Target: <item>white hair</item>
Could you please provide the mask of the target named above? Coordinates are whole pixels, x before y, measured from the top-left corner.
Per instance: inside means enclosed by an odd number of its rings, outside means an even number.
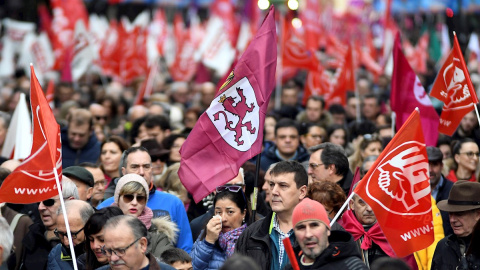
[[[10,227],[5,218],[1,217],[0,218],[0,244],[3,248],[2,261],[6,261],[10,254],[13,244],[13,233],[10,229]]]
[[[67,199],[71,197],[78,200],[79,198],[80,200],[78,190],[74,182],[70,179],[64,175],[62,175],[62,195],[64,199]]]

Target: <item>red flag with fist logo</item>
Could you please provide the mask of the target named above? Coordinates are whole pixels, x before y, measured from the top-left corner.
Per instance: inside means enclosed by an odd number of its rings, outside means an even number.
[[[369,171],[359,183],[354,192],[370,205],[374,212],[378,222],[388,241],[398,257],[404,257],[414,252],[428,247],[434,241],[434,236],[430,192],[428,161],[421,124],[419,112],[415,109],[410,116],[392,140],[383,151]]]
[[[440,117],[439,132],[447,135],[452,136],[460,123],[461,119],[468,113],[474,109],[474,104],[479,102],[472,84],[456,35],[454,35],[454,46],[438,74],[431,91],[430,95],[444,102],[442,113]]]

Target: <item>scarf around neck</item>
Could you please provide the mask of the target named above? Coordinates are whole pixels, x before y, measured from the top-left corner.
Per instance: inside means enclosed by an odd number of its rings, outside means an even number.
[[[377,221],[367,232],[357,219],[354,213],[350,209],[343,214],[342,219],[345,230],[352,234],[355,241],[359,239],[363,236],[364,238],[361,244],[361,250],[369,250],[372,246],[372,242],[376,243],[388,256],[393,257],[397,257],[392,249],[378,223]]]
[[[247,226],[248,225],[244,224],[243,225],[233,230],[229,231],[225,233],[221,232],[219,235],[219,243],[221,248],[226,252],[227,256],[227,258],[233,255],[234,251],[235,244],[237,240]]]
[[[153,212],[149,207],[145,206],[145,207],[141,214],[137,218],[146,226],[147,230],[150,229],[151,225],[152,225],[151,221],[153,217]],[[119,207],[118,204],[114,203],[111,205],[114,206]]]

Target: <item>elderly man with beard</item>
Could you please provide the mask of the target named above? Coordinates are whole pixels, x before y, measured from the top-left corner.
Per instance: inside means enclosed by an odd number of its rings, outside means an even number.
[[[351,235],[344,231],[330,231],[330,222],[324,206],[316,201],[305,197],[295,208],[292,215],[292,221],[296,238],[297,244],[294,249],[300,269],[332,269],[336,270],[340,269],[355,270],[359,270],[368,269],[361,259],[361,255],[355,247],[353,239]],[[293,269],[290,264],[284,269]]]
[[[396,257],[395,253],[386,238],[378,223],[374,213],[372,209],[362,198],[355,194],[349,203],[350,209],[345,212],[342,217],[342,224],[346,231],[352,234],[353,237],[356,242],[364,262],[369,268],[375,260],[385,257]],[[401,259],[403,259],[412,269],[418,269],[414,256],[411,254]],[[353,186],[355,188],[358,183]]]
[[[74,251],[77,258],[85,252],[85,235],[83,231],[85,224],[94,212],[94,208],[87,202],[80,200],[71,200],[65,202],[65,209],[67,213],[67,218],[71,233]],[[72,256],[68,239],[66,226],[62,210],[60,207],[57,212],[57,217],[56,226],[54,233],[60,240],[61,243],[56,245],[51,251],[48,257],[48,269],[74,269],[72,260]]]

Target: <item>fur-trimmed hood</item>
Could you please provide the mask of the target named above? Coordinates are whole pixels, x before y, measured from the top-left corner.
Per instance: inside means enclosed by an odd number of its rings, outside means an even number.
[[[179,229],[176,223],[170,220],[170,217],[166,216],[163,217],[153,218],[151,222],[152,222],[152,226],[149,231],[154,230],[164,233],[167,237],[171,243],[175,245],[177,241]]]

